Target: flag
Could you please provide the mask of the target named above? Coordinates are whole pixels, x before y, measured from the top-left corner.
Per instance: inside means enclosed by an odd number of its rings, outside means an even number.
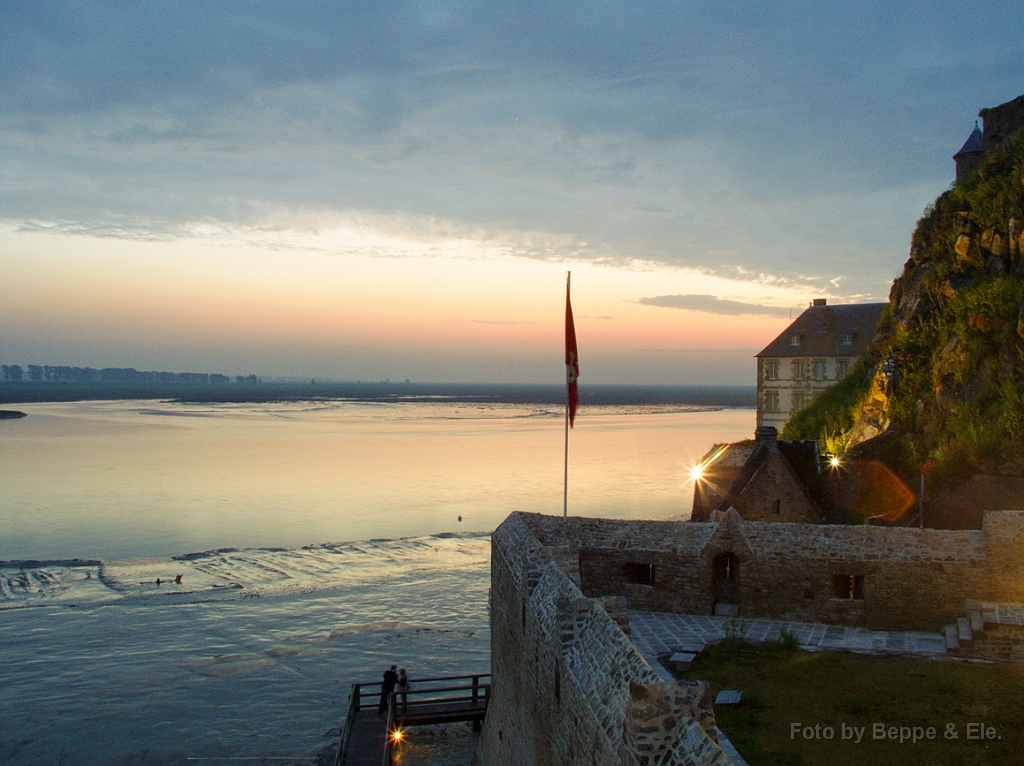
[[[572,427],[578,406],[578,388],[577,381],[579,374],[579,367],[577,345],[572,311],[570,299],[569,282],[567,278],[565,330],[565,362],[567,370],[567,401],[569,425]]]

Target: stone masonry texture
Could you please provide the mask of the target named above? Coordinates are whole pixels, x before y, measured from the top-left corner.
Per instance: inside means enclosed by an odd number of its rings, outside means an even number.
[[[962,614],[967,598],[1004,603],[1024,602],[1024,511],[986,512],[983,529],[965,531],[744,521],[731,510],[719,524],[670,521],[625,521],[520,515],[542,544],[566,539],[578,548],[580,588],[588,597],[623,596],[631,609],[712,615],[717,601],[736,604],[738,616],[858,625],[887,630],[935,630]],[[637,564],[650,568],[651,582],[637,582]],[[852,578],[857,578],[855,593],[837,593]],[[728,583],[724,578],[724,557],[729,560]]]
[[[685,766],[726,766],[730,763],[718,746],[709,690],[706,682],[666,683],[652,670],[605,608],[615,609],[615,601],[587,598],[563,568],[575,549],[553,529],[543,545],[520,513],[511,515],[492,536],[491,618],[492,622],[492,687],[488,713],[473,761],[476,766],[522,765],[653,766],[658,763]]]
[[[709,616],[724,604],[739,618],[801,621],[899,631],[934,631],[964,615],[965,604],[1024,604],[1024,511],[986,511],[982,530],[963,531],[746,521],[732,509],[719,522],[627,521],[512,513],[493,534],[491,563],[492,689],[488,713],[474,759],[474,766],[625,765],[726,766],[729,762],[717,744],[713,710],[706,682],[668,683],[653,671],[629,639],[630,610]],[[991,656],[1019,659],[1024,609],[981,605],[978,616],[988,628],[976,641]]]

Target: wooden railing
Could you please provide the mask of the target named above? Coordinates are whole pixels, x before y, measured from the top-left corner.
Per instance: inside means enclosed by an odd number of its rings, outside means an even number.
[[[419,725],[458,721],[471,721],[475,731],[479,731],[481,722],[486,712],[490,694],[490,674],[422,678],[412,681],[408,690],[396,690],[390,694],[387,703],[387,721],[382,766],[389,766],[393,749],[400,737],[394,736],[406,725]],[[374,708],[379,707],[381,682],[353,684],[349,699],[349,706],[341,732],[334,766],[345,763],[354,722],[358,714],[370,706],[363,701],[372,698]]]

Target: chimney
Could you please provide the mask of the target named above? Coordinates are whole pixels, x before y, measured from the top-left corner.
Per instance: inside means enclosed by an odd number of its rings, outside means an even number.
[[[812,307],[823,307],[827,305],[827,299],[823,298],[817,298],[812,300]]]
[[[755,429],[755,442],[759,444],[762,443],[773,443],[777,441],[778,431],[774,426],[761,426]]]

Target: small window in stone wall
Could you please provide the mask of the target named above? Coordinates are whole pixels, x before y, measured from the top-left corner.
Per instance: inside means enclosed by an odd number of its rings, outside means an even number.
[[[864,583],[865,577],[862,575],[832,575],[832,598],[851,600],[864,600]]]
[[[729,581],[738,579],[739,560],[737,556],[730,552],[724,552],[715,556],[713,564],[714,568],[714,577],[720,581]]]
[[[622,571],[624,579],[628,582],[634,584],[653,586],[655,574],[653,564],[631,562],[627,562],[622,565]]]

